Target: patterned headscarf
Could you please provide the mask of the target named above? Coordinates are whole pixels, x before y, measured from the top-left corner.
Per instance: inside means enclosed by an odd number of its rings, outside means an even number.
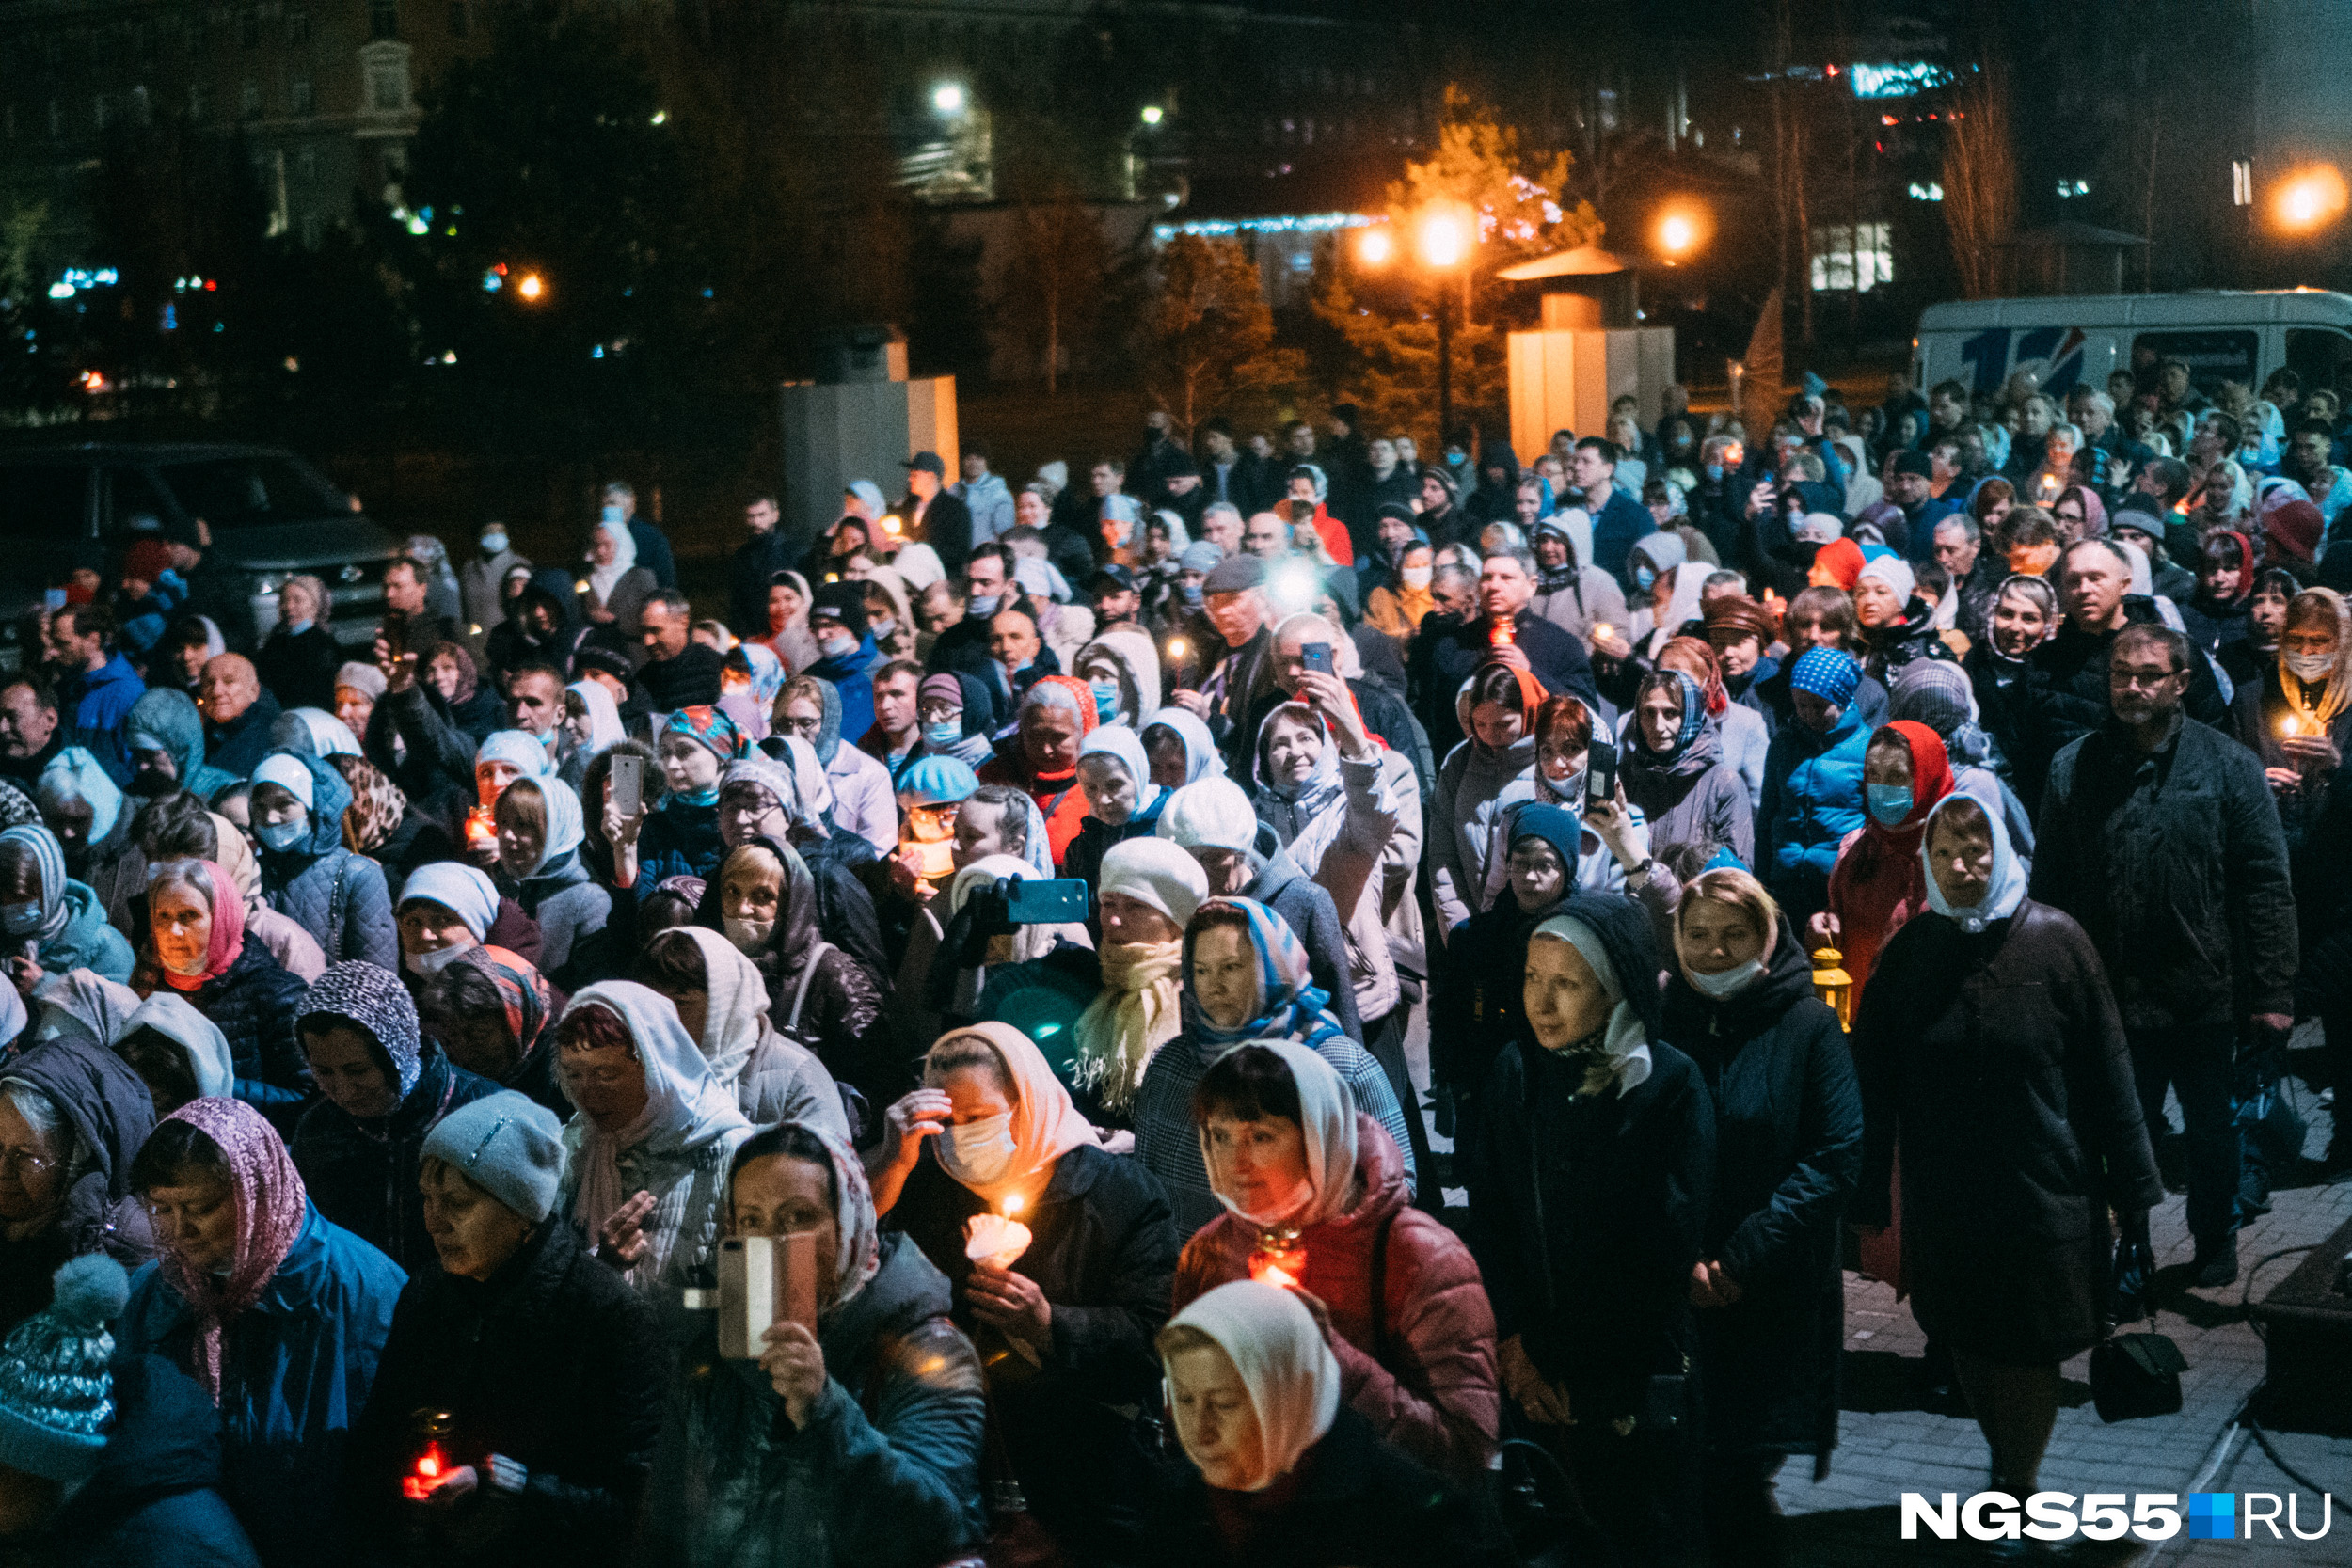
[[[495,986],[503,1006],[508,1029],[516,1046],[518,1060],[529,1057],[554,1019],[555,998],[551,986],[532,963],[502,946],[481,945],[467,950],[453,962],[471,964],[481,969]]]
[[[379,1064],[397,1081],[399,1100],[405,1101],[421,1075],[419,1015],[407,989],[392,972],[362,960],[344,960],[329,966],[300,1001],[295,1028],[299,1037],[314,1017],[332,1018],[357,1025],[373,1037],[383,1059]]]
[[[187,1123],[215,1144],[229,1168],[235,1209],[235,1244],[230,1272],[225,1279],[193,1266],[182,1252],[167,1245],[157,1260],[163,1276],[195,1311],[196,1323],[191,1369],[218,1406],[220,1402],[223,1332],[228,1323],[258,1301],[302,1229],[308,1208],[307,1192],[279,1135],[257,1111],[232,1099],[198,1099],[164,1119]]]
[[[863,1164],[849,1146],[830,1131],[806,1121],[788,1124],[817,1139],[824,1148],[833,1170],[838,1236],[834,1295],[820,1310],[829,1314],[854,1298],[878,1273],[881,1265],[878,1219],[870,1188]],[[739,1167],[730,1173],[728,1203],[732,1201],[732,1184]]]
[[[361,756],[338,754],[326,759],[342,776],[353,796],[353,803],[345,811],[342,822],[343,843],[356,853],[372,854],[383,846],[404,819],[407,807],[406,796],[375,766]]]
[[[769,647],[757,642],[746,641],[738,645],[748,665],[751,677],[751,694],[762,712],[771,711],[786,679],[786,673],[781,659]]]
[[[1236,896],[1211,898],[1200,906],[1200,914],[1214,910],[1237,910],[1247,920],[1247,935],[1258,957],[1258,999],[1254,1015],[1233,1030],[1217,1026],[1200,1006],[1193,977],[1193,962],[1200,927],[1188,930],[1184,942],[1182,1008],[1185,1031],[1212,1052],[1252,1041],[1287,1037],[1311,1045],[1345,1031],[1326,1009],[1329,995],[1311,984],[1307,952],[1282,915],[1257,900]]]
[[[672,713],[663,730],[664,736],[673,734],[683,735],[710,750],[723,766],[740,758],[749,751],[749,744],[739,728],[732,719],[717,707],[698,705],[683,707]]]

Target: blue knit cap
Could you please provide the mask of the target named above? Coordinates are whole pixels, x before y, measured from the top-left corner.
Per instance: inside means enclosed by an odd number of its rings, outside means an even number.
[[[17,1325],[0,1349],[0,1465],[69,1484],[86,1481],[97,1470],[114,1414],[109,1368],[115,1346],[106,1323],[121,1314],[128,1296],[128,1277],[121,1266],[102,1252],[71,1259],[56,1273],[52,1306]]]
[[[1858,664],[1850,655],[1830,648],[1817,647],[1807,651],[1798,660],[1790,676],[1792,688],[1809,692],[1835,705],[1842,707],[1850,701],[1858,686],[1861,672]]]
[[[959,803],[972,795],[979,785],[974,770],[965,762],[949,755],[926,755],[910,764],[899,776],[896,787],[898,794],[912,798],[913,803],[926,805]]]

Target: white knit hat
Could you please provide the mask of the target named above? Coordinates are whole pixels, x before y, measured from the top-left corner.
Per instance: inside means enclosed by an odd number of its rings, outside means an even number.
[[[1217,848],[1240,851],[1253,847],[1259,823],[1248,795],[1229,778],[1208,777],[1176,790],[1162,812],[1155,832],[1184,849]]]
[[[1107,850],[1100,866],[1099,894],[1120,893],[1154,908],[1181,927],[1187,926],[1200,904],[1210,895],[1205,875],[1193,856],[1178,845],[1151,836],[1124,840]]]

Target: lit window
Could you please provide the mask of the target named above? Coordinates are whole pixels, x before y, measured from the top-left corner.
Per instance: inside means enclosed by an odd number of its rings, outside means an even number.
[[[1891,225],[1883,222],[1856,225],[1820,225],[1812,230],[1811,288],[1817,292],[1864,291],[1894,280]]]
[[[1939,182],[1911,182],[1908,194],[1913,199],[1933,202],[1941,202],[1946,195]]]

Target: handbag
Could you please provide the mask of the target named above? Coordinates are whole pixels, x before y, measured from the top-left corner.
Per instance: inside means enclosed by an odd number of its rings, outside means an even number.
[[[2185,1357],[2171,1338],[2153,1332],[2113,1335],[2091,1350],[2090,1378],[2096,1411],[2105,1423],[2178,1413],[2184,1405],[2179,1375],[2188,1368]]]

